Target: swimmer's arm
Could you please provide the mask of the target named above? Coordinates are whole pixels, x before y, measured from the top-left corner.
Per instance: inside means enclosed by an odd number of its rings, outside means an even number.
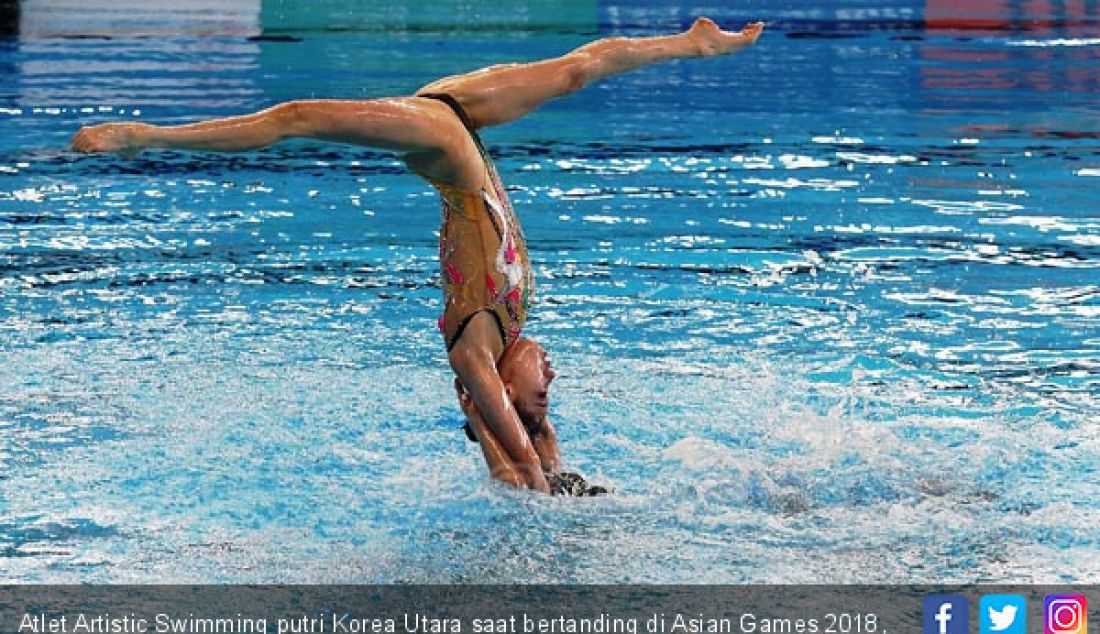
[[[532,435],[532,442],[536,452],[539,457],[543,471],[549,473],[559,473],[562,468],[561,455],[557,435],[551,421],[547,418],[537,434]]]
[[[456,385],[460,405],[480,445],[487,464],[493,477],[516,486],[525,486],[520,477],[518,471],[500,442],[488,427],[473,401],[461,385],[461,381],[456,378]],[[562,466],[559,446],[555,430],[547,418],[538,434],[530,434],[531,441],[544,474],[561,473]]]
[[[452,352],[452,365],[462,382],[466,385],[474,406],[480,414],[480,418],[470,422],[483,424],[482,431],[487,431],[486,438],[491,439],[491,446],[499,445],[503,454],[486,456],[491,471],[499,467],[505,459],[519,478],[518,485],[549,493],[549,486],[543,473],[539,456],[510,401],[506,396],[504,386],[496,372],[495,366],[490,359],[481,364],[470,356]],[[484,441],[476,424],[472,424],[477,436]],[[504,469],[503,474],[510,476],[513,471]]]
[[[524,480],[501,443],[489,429],[473,401],[462,385],[460,379],[455,380],[460,405],[477,439],[492,478],[519,487],[525,486]]]
[[[473,404],[480,413],[486,428],[499,443],[521,479],[521,485],[544,492],[549,493],[550,489],[541,467],[541,462],[528,433],[507,396],[504,385],[496,369],[495,358],[488,345],[481,345],[482,341],[495,341],[499,347],[499,335],[496,323],[486,312],[476,314],[469,322],[449,356],[452,368],[470,396]]]

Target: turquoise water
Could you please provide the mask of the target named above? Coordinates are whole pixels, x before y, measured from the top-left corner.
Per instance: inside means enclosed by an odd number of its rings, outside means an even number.
[[[490,484],[476,446],[465,442],[435,319],[439,312],[435,195],[386,153],[300,141],[241,156],[150,152],[135,160],[71,155],[64,147],[79,125],[115,119],[171,123],[251,111],[291,98],[406,94],[436,77],[493,63],[553,56],[603,34],[660,34],[689,24],[691,13],[633,3],[600,4],[587,24],[515,13],[511,22],[412,25],[410,16],[329,30],[285,25],[256,40],[243,33],[76,38],[29,34],[0,41],[0,574],[8,581],[418,582],[1079,582],[1100,580],[1098,481],[1100,398],[1100,130],[1100,16],[1003,16],[982,28],[925,22],[936,3],[807,11],[792,1],[710,12],[725,25],[760,17],[771,24],[757,48],[732,58],[678,62],[616,78],[549,105],[528,119],[485,133],[528,235],[540,293],[526,332],[545,343],[558,370],[552,409],[567,464],[617,491],[606,499],[549,499]]]

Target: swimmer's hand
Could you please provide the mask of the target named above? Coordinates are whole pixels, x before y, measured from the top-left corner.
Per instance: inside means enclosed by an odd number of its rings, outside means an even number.
[[[735,53],[754,44],[760,36],[764,29],[764,22],[756,22],[747,24],[739,32],[729,32],[721,30],[713,20],[705,17],[699,17],[687,33],[688,37],[698,45],[700,56],[728,55]]]
[[[140,123],[126,122],[122,123],[108,123],[81,128],[74,137],[71,144],[73,149],[79,152],[86,153],[115,152],[126,158],[133,158],[143,147],[142,139],[146,131],[153,126]]]
[[[562,472],[558,473],[546,473],[547,481],[550,486],[552,495],[560,495],[582,497],[602,495],[610,493],[608,489],[602,486],[590,484],[579,474],[571,472]]]

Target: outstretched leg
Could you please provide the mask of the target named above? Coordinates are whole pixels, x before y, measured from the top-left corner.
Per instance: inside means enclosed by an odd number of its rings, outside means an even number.
[[[753,45],[763,30],[763,23],[748,24],[740,32],[724,32],[709,18],[699,18],[688,31],[674,35],[640,38],[613,37],[589,43],[561,57],[532,63],[498,65],[462,75],[444,78],[421,88],[416,94],[446,93],[458,100],[478,128],[502,124],[520,118],[551,99],[571,93],[599,79],[661,61],[682,58],[731,54]]]
[[[113,122],[83,128],[73,137],[72,148],[82,152],[117,152],[130,156],[146,148],[164,148],[227,152],[250,151],[293,137],[305,137],[390,150],[400,153],[411,169],[432,181],[475,191],[482,186],[485,173],[484,165],[466,130],[457,122],[447,106],[434,100],[404,97],[356,101],[324,100],[291,101],[254,113],[177,126],[159,126],[133,122]]]

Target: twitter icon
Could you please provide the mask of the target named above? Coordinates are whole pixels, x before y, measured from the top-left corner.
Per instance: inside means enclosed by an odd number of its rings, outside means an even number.
[[[1022,595],[986,595],[980,598],[979,609],[980,613],[979,620],[981,634],[1026,634],[1026,600]]]

